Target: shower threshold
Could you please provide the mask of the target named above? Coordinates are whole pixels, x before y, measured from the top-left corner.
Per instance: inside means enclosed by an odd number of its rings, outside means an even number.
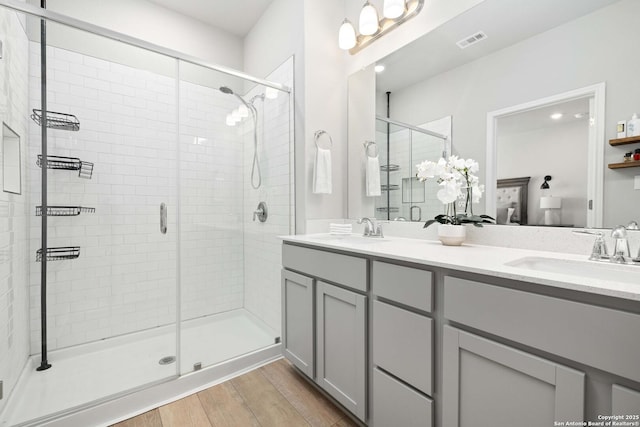
[[[167,326],[50,352],[49,360],[54,367],[44,372],[36,372],[35,367],[39,363],[37,355],[29,359],[0,419],[0,426],[63,425],[95,425],[96,418],[87,418],[91,424],[70,422],[77,416],[90,412],[86,408],[97,403],[109,406],[118,401],[114,397],[132,392],[143,397],[146,391],[155,396],[158,388],[172,390],[160,403],[170,401],[179,390],[172,389],[172,384],[191,390],[203,381],[209,385],[221,380],[216,377],[234,376],[234,372],[246,370],[250,366],[271,360],[280,353],[279,345],[274,345],[276,333],[245,309],[239,309],[183,322],[181,333],[180,378],[176,370],[177,363],[163,364],[157,362],[165,356],[176,354],[175,326]],[[104,416],[111,421],[118,417],[118,409],[111,407]],[[125,416],[132,415],[131,398],[127,397]],[[196,362],[208,368],[193,373]],[[56,419],[63,415],[71,415],[57,423]]]

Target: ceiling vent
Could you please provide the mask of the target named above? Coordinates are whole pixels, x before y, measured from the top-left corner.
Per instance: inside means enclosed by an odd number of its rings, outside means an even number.
[[[462,39],[456,43],[461,49],[464,49],[476,43],[486,39],[487,35],[482,31],[479,31],[469,36]]]

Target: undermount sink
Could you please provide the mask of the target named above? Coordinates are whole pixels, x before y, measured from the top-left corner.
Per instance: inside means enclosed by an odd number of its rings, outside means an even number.
[[[640,265],[622,265],[605,262],[568,260],[540,257],[525,257],[506,263],[504,265],[536,271],[562,274],[588,278],[628,283],[640,286]]]

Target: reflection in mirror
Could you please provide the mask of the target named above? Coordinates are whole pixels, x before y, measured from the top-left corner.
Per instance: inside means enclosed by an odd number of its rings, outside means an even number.
[[[604,83],[487,113],[487,164],[496,166],[488,167],[487,180],[487,211],[497,216],[497,224],[555,226],[570,227],[601,226],[602,200],[601,176],[604,133],[602,122],[604,107]],[[515,188],[506,184],[524,175],[528,176],[527,185],[517,192],[519,200],[508,200],[516,195]],[[517,220],[503,221],[505,204],[515,203]],[[496,181],[498,190],[493,196]],[[584,153],[593,153],[598,155],[589,156]],[[524,211],[525,204],[529,207]]]
[[[639,219],[640,192],[633,189],[634,176],[640,175],[639,168],[608,169],[607,164],[622,162],[625,153],[640,146],[610,146],[606,141],[616,138],[616,125],[619,120],[629,120],[634,112],[639,112],[640,87],[636,70],[640,69],[640,55],[628,54],[637,51],[640,29],[636,19],[640,14],[640,2],[636,0],[592,0],[561,2],[554,0],[487,0],[376,63],[385,65],[385,72],[376,75],[377,115],[384,111],[384,94],[391,91],[394,101],[391,119],[415,125],[448,115],[455,115],[456,119],[452,132],[457,137],[451,153],[479,160],[480,170],[492,175],[494,183],[497,171],[487,158],[487,113],[606,82],[605,117],[601,124],[604,136],[598,143],[572,152],[566,162],[587,165],[600,155],[602,160],[595,167],[600,182],[592,182],[594,175],[588,177],[587,187],[601,186],[602,202],[587,196],[566,196],[572,200],[562,201],[562,216],[557,225],[580,224],[584,220],[565,215],[564,206],[568,203],[582,204],[587,220],[586,225],[610,227]],[[546,171],[542,162],[539,170],[509,176],[514,177],[531,176],[530,188],[539,192],[539,177],[549,174],[555,177],[550,188],[559,190],[569,184],[562,176]],[[532,193],[529,207],[535,209],[529,221],[533,225],[544,222],[539,196]],[[482,30],[487,37],[462,49],[455,42]],[[484,195],[477,210],[491,214],[489,203],[495,203],[495,187],[492,196]],[[514,165],[530,166],[525,155],[517,155],[507,160]],[[602,215],[589,223],[589,216],[600,208]],[[349,217],[365,213],[349,211]],[[593,211],[586,210],[592,200]]]
[[[584,151],[587,145],[589,128],[589,99],[581,99],[525,112],[498,119],[496,125],[497,162],[496,163],[497,181],[511,179],[525,175],[531,178],[528,188],[527,213],[526,222],[520,222],[521,225],[544,225],[543,197],[554,197],[561,205],[556,212],[559,220],[554,225],[586,227],[587,185],[587,163],[571,161],[577,154]],[[552,182],[547,183],[548,189],[541,189],[545,176],[552,176]],[[509,160],[524,157],[527,162],[513,162]],[[496,213],[497,218],[501,217],[500,212]]]
[[[2,134],[2,161],[3,171],[2,175],[3,179],[3,191],[8,193],[21,194],[21,167],[20,144],[20,137],[13,130],[3,123]]]
[[[438,185],[435,181],[419,182],[416,176],[415,165],[425,160],[437,162],[440,157],[447,157],[450,150],[451,116],[418,126],[413,126],[381,117],[376,117],[376,144],[380,149],[381,196],[375,198],[375,215],[376,219],[404,221],[421,221],[425,218],[434,216],[441,213],[441,205],[436,197]]]

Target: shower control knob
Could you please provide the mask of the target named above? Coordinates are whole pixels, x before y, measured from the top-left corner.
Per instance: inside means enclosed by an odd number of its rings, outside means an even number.
[[[256,221],[256,217],[260,222],[266,222],[268,215],[267,206],[265,202],[260,202],[258,205],[257,209],[253,212],[253,221]]]

